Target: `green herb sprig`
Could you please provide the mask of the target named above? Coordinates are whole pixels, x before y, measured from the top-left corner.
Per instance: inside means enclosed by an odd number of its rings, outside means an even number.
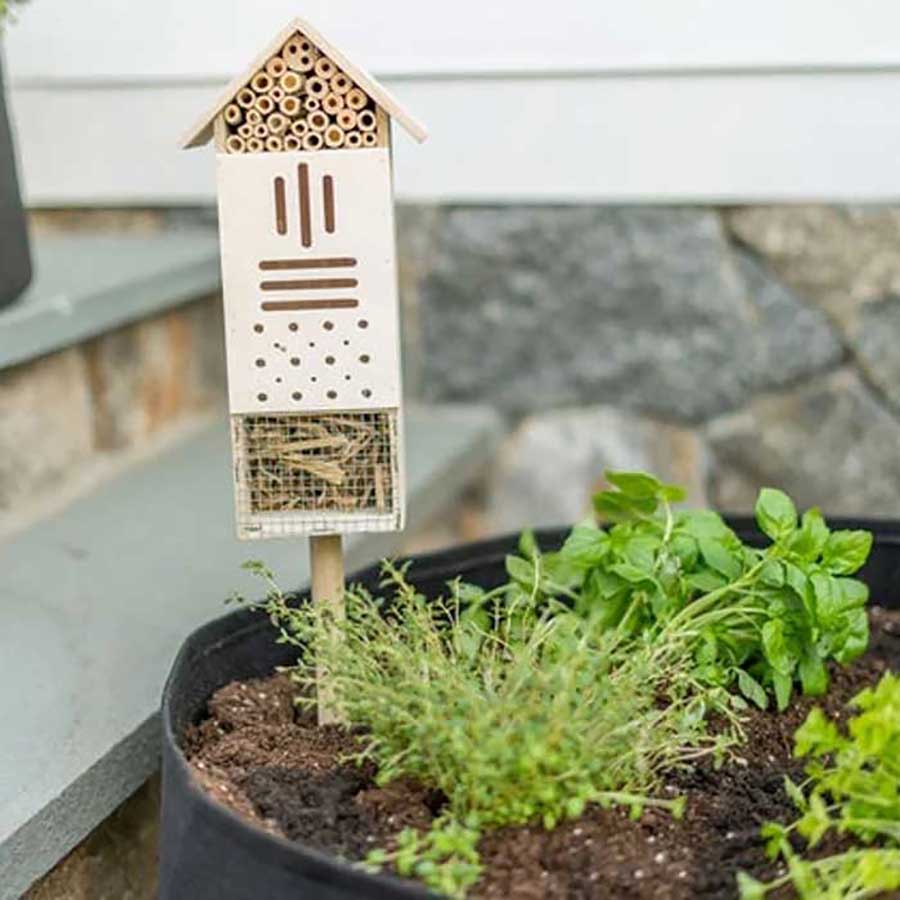
[[[849,720],[845,734],[816,707],[795,734],[795,756],[810,758],[807,782],[799,786],[786,779],[785,788],[802,815],[793,824],[767,823],[761,832],[767,841],[767,851],[771,858],[781,856],[788,862],[788,873],[766,885],[743,873],[738,877],[742,900],[760,900],[783,885],[792,884],[802,900],[857,900],[900,888],[900,677],[887,672],[875,687],[865,689],[850,702],[860,712]],[[829,832],[852,837],[859,847],[817,860],[807,860],[795,853],[788,837],[796,831],[814,849]]]
[[[822,695],[828,687],[827,660],[847,663],[861,654],[868,644],[867,586],[850,576],[863,565],[871,549],[872,535],[864,531],[830,530],[818,509],[809,509],[800,520],[793,503],[783,492],[766,487],[760,492],[755,511],[758,525],[771,542],[764,550],[745,545],[716,512],[705,510],[674,510],[672,504],[683,499],[683,490],[643,473],[606,472],[611,488],[595,495],[594,506],[601,521],[613,524],[605,529],[593,520],[575,527],[559,552],[542,555],[538,585],[530,580],[530,563],[538,550],[526,544],[526,554],[507,560],[509,576],[524,589],[551,603],[569,597],[576,612],[621,635],[647,637],[664,656],[685,640],[691,644],[697,679],[710,686],[736,687],[747,699],[764,708],[773,692],[779,709],[787,708],[796,681],[807,695]]]

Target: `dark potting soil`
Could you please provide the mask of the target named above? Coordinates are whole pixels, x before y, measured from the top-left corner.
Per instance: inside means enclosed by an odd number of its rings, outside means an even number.
[[[847,718],[846,701],[888,669],[900,671],[900,612],[872,609],[872,639],[868,653],[846,669],[833,668],[828,696],[798,701],[785,713],[752,711],[741,756],[718,769],[705,760],[688,771],[673,772],[664,785],[663,794],[688,796],[687,811],[680,822],[652,809],[634,823],[623,810],[590,808],[583,816],[547,831],[538,826],[510,827],[485,835],[480,847],[486,872],[471,896],[494,900],[513,897],[525,900],[599,898],[679,900],[736,897],[735,874],[740,869],[765,880],[779,873],[779,866],[766,860],[759,834],[760,825],[767,820],[791,821],[797,812],[783,790],[783,776],[802,777],[802,762],[792,759],[793,734],[813,705],[820,705],[835,719]],[[184,742],[187,756],[200,785],[222,803],[263,828],[349,860],[360,860],[372,847],[391,847],[395,835],[406,826],[424,830],[441,808],[441,796],[419,785],[405,781],[378,788],[371,765],[357,767],[345,759],[358,749],[355,735],[336,726],[317,728],[313,716],[293,706],[294,687],[285,675],[229,684],[209,699],[207,719],[189,729]],[[826,844],[819,852],[832,852],[838,847]]]

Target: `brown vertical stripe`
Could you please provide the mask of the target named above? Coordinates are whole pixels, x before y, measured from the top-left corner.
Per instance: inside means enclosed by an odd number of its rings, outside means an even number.
[[[332,234],[335,232],[335,215],[334,192],[334,182],[331,175],[326,175],[323,179],[323,187],[324,207],[325,229],[327,233]]]
[[[274,181],[275,212],[276,230],[279,235],[285,235],[287,231],[285,188],[285,180],[281,177],[276,177]]]
[[[309,248],[312,244],[310,202],[309,171],[308,164],[302,162],[298,167],[298,180],[300,216],[301,245]]]

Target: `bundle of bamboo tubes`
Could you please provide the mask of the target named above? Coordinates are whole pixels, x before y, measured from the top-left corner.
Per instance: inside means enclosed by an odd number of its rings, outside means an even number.
[[[394,427],[389,413],[379,411],[366,413],[311,414],[239,417],[237,439],[243,447],[242,488],[253,512],[287,512],[293,510],[348,512],[363,511],[388,512],[394,503],[395,467]]]
[[[290,39],[251,78],[220,115],[224,129],[224,151],[230,153],[265,152],[372,147],[379,146],[379,119],[374,101],[328,57],[320,53],[310,41],[298,33]]]

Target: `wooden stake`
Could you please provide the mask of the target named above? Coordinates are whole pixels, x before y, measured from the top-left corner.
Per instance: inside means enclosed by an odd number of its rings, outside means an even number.
[[[345,615],[344,594],[345,589],[342,547],[342,539],[340,535],[315,535],[310,537],[310,552],[312,587],[312,601],[317,604],[330,607],[335,620],[342,621]],[[333,694],[327,682],[327,675],[320,670],[317,687],[318,701],[318,721],[320,725],[340,723],[340,717],[334,706]]]

